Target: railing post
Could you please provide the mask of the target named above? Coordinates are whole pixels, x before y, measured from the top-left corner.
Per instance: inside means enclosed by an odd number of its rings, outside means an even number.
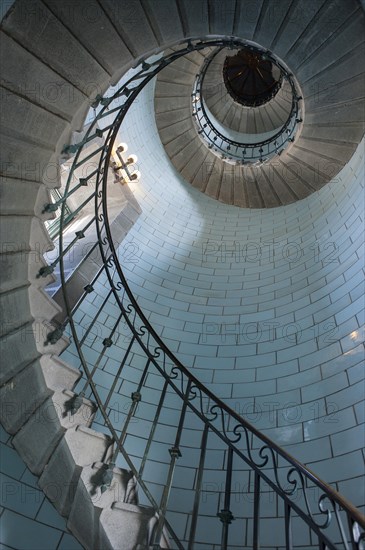
[[[260,477],[259,473],[255,470],[254,485],[254,500],[253,523],[253,550],[259,550],[259,529],[260,497]]]
[[[194,502],[193,512],[192,514],[190,532],[188,550],[193,550],[196,529],[201,495],[201,491],[206,450],[207,441],[209,429],[208,424],[205,424],[202,436],[201,443],[201,447],[200,458],[196,482]]]
[[[151,361],[150,358],[148,358],[141,377],[136,390],[131,395],[131,403],[121,434],[120,438],[121,444],[124,444],[127,434],[127,430],[131,419],[134,415],[138,407],[138,405],[142,398],[141,391],[145,381]]]
[[[226,550],[228,541],[229,526],[234,519],[235,519],[230,509],[231,490],[232,472],[233,454],[233,450],[230,446],[228,449],[227,463],[226,478],[225,488],[224,507],[218,514],[218,516],[223,524],[222,531],[222,535],[221,542],[222,550]]]
[[[285,502],[284,506],[285,512],[285,538],[286,550],[292,550],[293,548],[292,534],[291,517],[291,508],[289,504],[290,503]]]
[[[154,548],[159,548],[159,542],[161,538],[166,512],[167,506],[172,485],[175,468],[177,459],[182,456],[179,447],[188,401],[192,382],[189,378],[184,395],[184,400],[180,416],[179,424],[177,430],[174,445],[169,449],[170,457],[171,457],[169,470],[162,497],[160,506],[158,523],[155,530],[153,538]]]

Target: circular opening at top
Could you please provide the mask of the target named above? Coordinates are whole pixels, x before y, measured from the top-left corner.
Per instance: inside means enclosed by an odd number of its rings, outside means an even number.
[[[282,79],[282,75],[280,69],[267,58],[264,53],[253,49],[244,48],[240,50],[233,56],[227,56],[224,63],[223,72],[224,82],[228,92],[235,101],[244,106],[251,107],[256,107],[264,104],[271,100],[276,94],[280,88]]]

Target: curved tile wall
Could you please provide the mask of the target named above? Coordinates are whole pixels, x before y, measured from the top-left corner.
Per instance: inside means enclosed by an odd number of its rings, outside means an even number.
[[[159,140],[153,113],[153,87],[151,83],[126,118],[121,136],[138,154],[142,180],[132,188],[144,211],[120,251],[121,262],[132,289],[142,308],[166,344],[195,375],[230,406],[294,455],[359,506],[363,505],[361,492],[363,427],[363,290],[363,152],[361,145],[352,160],[332,182],[306,199],[285,207],[263,210],[242,209],[222,204],[203,195],[186,183],[171,165]],[[145,474],[159,495],[163,482],[158,466],[168,461],[166,448],[177,422],[178,405],[173,395],[169,394],[165,426],[157,432],[161,445],[156,451],[156,464],[151,463]],[[150,375],[142,404],[132,429],[135,461],[143,454],[143,441],[161,383],[158,376]],[[135,383],[144,363],[137,348],[115,398],[115,418],[127,410]],[[127,338],[122,334],[101,364],[97,379],[102,394],[110,388]],[[201,433],[192,427],[183,446],[190,451],[177,470],[177,479],[193,481],[195,470],[189,467],[189,456]],[[84,304],[79,314],[80,325],[86,326],[108,288],[100,280],[97,295]],[[217,485],[221,464],[219,443],[211,442],[214,453],[211,466],[212,483]],[[181,503],[190,503],[187,490],[175,488],[176,503],[176,514],[182,514]],[[107,327],[117,316],[117,309],[111,305],[101,321]],[[68,362],[78,363],[70,347],[64,354]],[[202,548],[212,548],[201,533]],[[90,356],[96,352],[90,339]],[[184,526],[187,518],[181,515],[181,521]],[[271,511],[266,520],[268,529]]]
[[[77,541],[69,532],[66,526],[66,521],[55,509],[39,487],[37,483],[37,479],[26,466],[11,444],[11,438],[0,425],[0,451],[1,459],[0,463],[1,491],[0,526],[0,547],[4,550],[18,549],[29,550],[48,550],[52,549],[63,550],[82,550],[82,546]],[[54,496],[59,492],[56,482],[53,486]]]

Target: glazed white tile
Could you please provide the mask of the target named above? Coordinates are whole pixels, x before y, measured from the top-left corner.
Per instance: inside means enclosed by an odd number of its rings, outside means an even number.
[[[186,184],[172,167],[159,140],[153,114],[153,83],[150,83],[126,118],[123,128],[123,141],[127,141],[130,151],[138,152],[141,181],[130,186],[142,208],[143,213],[128,235],[129,242],[138,244],[138,262],[125,266],[125,274],[143,311],[180,360],[211,389],[282,445],[288,445],[294,455],[308,463],[328,481],[343,481],[359,470],[358,425],[364,415],[359,401],[364,359],[356,333],[364,306],[361,286],[361,272],[364,262],[361,234],[363,161],[361,145],[350,163],[335,180],[307,199],[280,208],[264,210],[241,209],[219,203]],[[119,395],[129,399],[143,365],[142,353],[136,352],[126,374]],[[108,387],[123,349],[111,346],[107,352],[108,361],[98,379],[101,386]],[[148,378],[148,386],[143,391],[143,401],[155,411],[159,378],[155,375]],[[80,307],[80,319],[88,323],[96,313],[98,302],[87,301]],[[110,304],[102,321],[107,326],[119,313],[115,304]],[[346,431],[346,453],[329,462],[332,453],[341,451],[341,435]],[[179,409],[179,400],[169,391],[165,401],[171,409]],[[176,434],[167,427],[158,434],[163,444]],[[333,341],[324,341],[329,330],[325,323],[333,323]],[[188,433],[198,444],[199,426]],[[259,416],[249,415],[251,403],[261,412]],[[141,423],[136,425],[136,434],[146,437]],[[98,294],[106,293],[106,281],[101,280]],[[95,359],[97,352],[91,348],[89,360]],[[189,468],[184,468],[181,475],[190,476]],[[69,348],[67,358],[76,359]]]

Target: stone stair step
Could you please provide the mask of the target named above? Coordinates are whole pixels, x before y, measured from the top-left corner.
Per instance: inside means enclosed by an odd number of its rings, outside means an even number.
[[[264,133],[270,130],[271,125],[267,116],[265,116],[266,112],[266,111],[261,108],[263,107],[255,109],[254,113],[255,119],[255,126],[258,134]]]
[[[303,148],[300,143],[299,140],[295,147],[288,151],[288,156],[299,176],[297,180],[303,181],[315,188],[319,188],[321,187],[335,176],[340,170],[342,165],[341,160],[324,158],[316,152],[312,152]]]
[[[49,194],[47,188],[39,182],[27,182],[8,177],[2,178],[2,198],[0,208],[0,215],[9,215],[32,216],[36,215],[44,219],[49,219],[53,217],[52,214],[44,214],[44,206],[49,203]],[[17,201],[12,200],[16,191]]]
[[[191,118],[191,109],[186,107],[178,109],[171,111],[167,111],[163,113],[156,114],[156,121],[158,126],[161,130],[167,127],[169,127],[182,121]]]
[[[232,128],[233,130],[232,124],[236,117],[239,112],[234,104],[231,104],[222,122],[228,129]]]
[[[239,166],[234,166],[233,190],[234,204],[240,207],[249,207],[248,202],[245,190],[244,179],[244,174],[242,168]]]
[[[165,149],[171,160],[183,150],[188,144],[190,140],[189,138],[191,134],[192,130],[188,127],[184,132],[175,137],[165,145]]]
[[[303,199],[315,190],[315,185],[319,184],[315,170],[297,161],[297,157],[292,156],[289,152],[284,152],[277,162],[272,165],[267,167],[267,173],[273,187],[279,196],[287,197],[288,202],[290,197],[294,198],[290,201]]]
[[[175,110],[182,109],[191,109],[191,100],[190,95],[186,95],[183,97],[172,97],[160,98],[155,96],[155,111],[156,115],[167,112],[168,113]]]
[[[264,205],[257,181],[258,172],[257,168],[247,167],[244,173],[245,174],[244,179],[249,206],[251,208],[263,208]]]
[[[50,10],[71,32],[79,41],[93,58],[98,67],[103,69],[107,74],[112,75],[120,69],[121,64],[126,64],[133,59],[132,55],[107,16],[97,3],[96,0],[90,0],[88,5],[90,9],[95,16],[85,18],[85,12],[83,4],[78,2],[74,3],[72,10],[65,4],[52,0],[45,0],[45,3]],[[104,30],[105,39],[100,41],[100,27]]]
[[[274,102],[270,102],[265,105],[265,108],[266,106],[265,113],[268,119],[273,122],[270,129],[278,128],[285,122],[287,117],[283,117],[281,112],[280,114],[275,107]]]
[[[245,131],[245,133],[256,134],[257,132],[256,120],[255,113],[253,109],[248,109],[247,112],[247,125]]]
[[[73,389],[81,376],[81,371],[72,367],[56,355],[48,354],[43,354],[40,360],[40,364],[47,387],[54,391],[65,390],[73,390]]]
[[[224,108],[224,106],[228,104],[232,105],[234,102],[232,98],[228,95],[224,84],[222,83],[218,85],[215,81],[210,88],[204,86],[204,98],[208,107],[212,114],[218,118],[220,110]]]
[[[3,405],[0,410],[1,417],[1,421],[6,431],[11,434],[15,434],[41,404],[45,402],[52,392],[46,385],[39,360],[37,360],[27,366],[4,384],[0,389],[0,399]]]
[[[234,167],[232,164],[231,170],[227,169],[223,171],[222,178],[221,187],[219,192],[218,199],[219,200],[226,204],[233,204],[233,197],[234,175]]]
[[[101,535],[101,541],[104,545],[107,540],[111,548],[121,550],[152,550],[152,546],[149,545],[150,537],[157,522],[157,517],[152,509],[119,502],[115,502],[110,508],[105,508],[100,515]],[[170,548],[167,535],[163,533],[160,543],[160,549],[166,549]],[[121,540],[121,536],[119,531],[123,531],[123,540]]]
[[[324,106],[315,101],[311,108],[310,112],[306,112],[304,128],[309,124],[319,125],[328,124],[332,125],[334,121],[341,124],[353,124],[354,134],[361,131],[357,126],[358,121],[363,121],[363,99],[352,101],[351,107],[351,111],[349,111],[347,103],[342,103]],[[363,129],[361,134],[363,134]]]
[[[193,183],[198,173],[202,173],[203,170],[206,165],[207,160],[211,154],[209,152],[201,140],[198,141],[200,142],[194,155],[190,157],[190,161],[184,166],[181,171],[181,175],[188,181]]]
[[[106,539],[100,540],[102,529],[102,522],[99,523],[100,516],[105,509],[109,509],[115,502],[126,503],[133,505],[137,505],[137,499],[135,491],[135,480],[130,472],[115,467],[112,469],[113,475],[109,487],[102,492],[101,487],[97,484],[101,482],[101,476],[108,468],[107,464],[99,462],[82,468],[76,489],[67,525],[69,529],[73,532],[86,548],[94,549],[99,548],[123,548],[121,538],[124,534],[128,537],[131,530],[129,525],[126,529],[120,524],[115,534],[120,542],[115,546]]]
[[[112,452],[111,439],[106,435],[81,425],[67,429],[43,471],[39,479],[39,485],[59,512],[64,516],[68,517],[70,512],[81,473],[83,467],[91,465],[97,462],[110,461]]]
[[[161,77],[157,81],[156,85],[155,92],[157,98],[161,98],[168,97],[168,98],[175,97],[173,98],[180,97],[185,97],[187,94],[190,98],[191,92],[191,84],[182,84],[169,81],[164,79],[164,74],[165,73],[161,72]]]
[[[61,307],[57,304],[55,302],[43,289],[33,285],[29,289],[28,295],[29,297],[29,304],[32,317],[36,320],[45,318],[51,320],[55,317],[62,311]]]
[[[326,2],[326,0],[307,0],[306,5],[307,9],[303,9],[303,5],[294,3],[291,10],[291,20],[282,31],[277,34],[271,46],[272,50],[280,57],[287,60],[289,65],[294,68],[298,62],[297,57],[291,55],[291,49],[297,42],[301,43],[299,39],[298,28],[299,22],[302,29],[306,29],[307,26],[314,26],[318,18],[317,13]],[[298,50],[298,58],[300,58],[300,53],[303,57],[303,47],[300,52]]]
[[[185,58],[180,58],[169,65],[160,73],[160,77],[161,81],[166,82],[172,82],[178,84],[186,85],[188,83],[192,85],[196,77],[196,66],[192,65],[187,68],[185,64],[180,61]]]
[[[38,408],[15,436],[13,439],[14,446],[21,455],[29,468],[35,475],[40,475],[62,437],[67,429],[80,424],[87,426],[91,424],[95,411],[94,405],[90,401],[83,398],[80,408],[72,416],[69,410],[70,405],[76,394],[67,389],[62,391],[57,391],[52,395]]]
[[[305,102],[306,112],[322,109],[326,110],[343,105],[347,107],[348,115],[348,120],[353,113],[353,102],[363,102],[363,89],[364,73],[361,73],[351,78],[337,83],[323,84],[323,77],[321,83],[309,82],[302,87]],[[348,108],[351,104],[351,109]]]
[[[11,12],[3,23],[7,33],[11,35],[29,51],[33,53],[46,64],[61,76],[77,86],[82,92],[88,94],[88,87],[91,82],[107,82],[109,75],[85,48],[80,47],[80,43],[60,20],[55,17],[45,5],[38,1],[34,2],[34,9],[28,9],[23,0],[14,5]],[[66,59],[73,60],[73,63],[66,63]],[[47,25],[48,20],[52,20],[52,25]],[[70,10],[71,18],[74,10]]]
[[[272,165],[267,165],[262,167],[259,182],[265,180],[270,186],[275,194],[279,197],[281,201],[289,204],[304,197],[306,193],[301,193],[297,194],[299,190],[293,190],[292,185],[293,176],[289,173],[289,177],[287,171],[279,161],[275,161]]]
[[[10,331],[20,327],[32,321],[32,317],[29,305],[28,285],[13,289],[0,295],[0,313],[1,319],[7,319],[7,325],[6,329]]]
[[[0,352],[2,360],[2,367],[0,370],[0,387],[10,380],[27,366],[38,359],[40,355],[34,340],[34,331],[32,323],[27,323],[13,331],[5,333],[0,340]],[[4,331],[7,329],[4,326]]]
[[[216,157],[214,163],[211,168],[211,173],[209,174],[205,192],[207,195],[213,198],[218,198],[222,181],[223,171],[223,163]]]
[[[180,172],[186,165],[190,163],[191,158],[195,155],[198,150],[200,149],[201,143],[200,139],[194,134],[190,139],[187,135],[187,142],[185,147],[179,152],[171,158],[172,162],[177,170]]]
[[[316,140],[320,140],[332,142],[334,141],[345,145],[349,144],[354,147],[355,143],[354,140],[358,133],[362,132],[363,128],[363,125],[361,121],[351,122],[346,123],[336,122],[320,124],[305,124],[301,134],[300,139],[308,139],[315,138]]]
[[[35,262],[30,261],[32,257],[34,257],[34,252],[27,250],[29,251],[13,252],[5,253],[0,255],[0,292],[6,292],[30,283],[37,287],[45,287],[49,284],[55,281],[55,277],[51,274],[44,277],[38,277],[39,270],[47,265],[43,258],[44,257],[39,257],[39,261]]]
[[[346,146],[346,143],[330,143],[319,140],[312,140],[312,138],[305,138],[301,135],[297,143],[298,148],[307,150],[308,154],[312,154],[316,156],[322,157],[325,161],[327,157],[329,163],[333,162],[336,164],[345,165],[352,156],[352,148],[351,144]]]
[[[59,135],[66,131],[68,123],[64,119],[37,105],[32,101],[18,95],[7,90],[7,93],[3,95],[2,102],[2,131],[4,132],[6,128],[10,129],[13,127],[17,128],[17,133],[20,139],[26,138],[29,127],[29,121],[37,120],[37,124],[32,124],[32,138],[33,142],[44,148],[49,147],[49,144],[55,144]]]
[[[217,157],[207,149],[205,145],[203,145],[207,152],[206,157],[205,155],[204,161],[199,163],[199,166],[195,176],[191,183],[197,189],[203,192],[205,192],[208,182],[216,161],[217,161]],[[196,161],[196,160],[194,155],[192,162]]]
[[[256,170],[256,181],[261,193],[265,207],[268,208],[272,208],[280,206],[281,202],[279,196],[275,192],[272,185],[270,179],[266,175],[266,173],[262,170]]]
[[[224,125],[225,118],[227,114],[232,107],[233,106],[232,102],[228,101],[226,101],[224,97],[220,97],[216,104],[215,103],[213,107],[211,110],[212,114],[216,117],[218,121],[222,122]]]
[[[349,78],[363,71],[363,64],[359,52],[363,46],[363,22],[358,13],[354,12],[352,16],[348,20],[346,25],[342,26],[341,32],[335,34],[321,47],[308,58],[300,67],[296,73],[303,83],[309,78],[315,80],[316,75],[320,73],[322,78],[325,71],[327,81],[335,85],[339,79],[344,80]],[[336,41],[336,47],[340,53],[337,60],[333,57],[333,42]]]

